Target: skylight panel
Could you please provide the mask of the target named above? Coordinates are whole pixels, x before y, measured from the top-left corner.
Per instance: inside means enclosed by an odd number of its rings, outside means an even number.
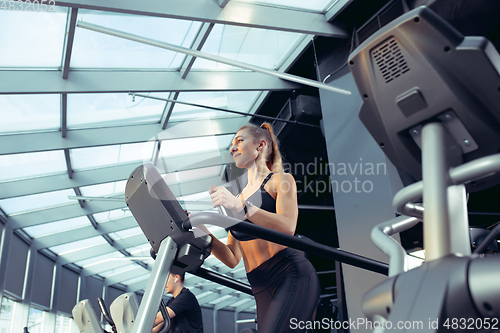
[[[145,275],[141,276],[131,279],[121,282],[123,284],[128,286],[130,285],[144,281],[148,279],[150,275],[150,273],[148,270]]]
[[[107,242],[101,235],[93,237],[65,244],[55,246],[48,249],[50,250],[58,255],[64,256],[66,254],[83,250],[98,245],[107,244]]]
[[[114,220],[127,217],[132,216],[132,213],[127,209],[115,209],[117,210],[113,210],[105,212],[93,214],[95,220],[99,223],[103,223]]]
[[[29,235],[34,238],[52,234],[58,233],[91,225],[89,219],[85,216],[69,219],[53,222],[38,225],[24,228],[23,230]]]
[[[162,141],[159,157],[170,157],[182,155],[194,155],[192,159],[196,161],[196,153],[200,153],[210,151],[219,151],[227,148],[234,136],[232,133],[228,135],[208,136],[199,137],[168,140]]]
[[[29,153],[6,155],[0,156],[0,168],[2,171],[0,174],[0,182],[5,181],[24,179],[53,174],[62,173],[67,171],[66,163],[63,150],[58,151],[53,151]]]
[[[207,178],[216,176],[220,174],[222,166],[214,166],[210,167],[202,168],[172,173],[166,174],[162,176],[167,184],[180,184],[184,182],[187,182],[195,180]]]
[[[112,233],[109,234],[110,238],[112,238],[114,242],[115,241],[122,239],[140,234],[142,234],[142,229],[139,227],[136,227],[128,229],[120,231],[119,231]]]
[[[74,263],[77,265],[84,268],[88,268],[93,265],[99,264],[105,262],[112,262],[114,259],[119,258],[124,258],[125,256],[121,253],[117,251],[113,252],[87,259],[76,262]]]
[[[0,120],[0,134],[4,134],[35,131],[60,130],[60,96],[55,94],[48,94],[26,95],[0,95]],[[4,11],[0,10],[1,16]]]
[[[128,248],[124,249],[128,252],[135,257],[149,257],[150,255],[150,251],[151,247],[149,243],[148,244],[144,244]]]
[[[70,150],[70,154],[72,163],[72,168],[76,171],[119,164],[122,164],[134,162],[151,161],[155,142],[145,142],[143,143],[139,143],[85,148],[73,149]]]
[[[229,306],[233,307],[237,307],[246,303],[250,301],[248,300],[251,300],[251,298],[246,298],[242,299],[238,301],[231,305]]]
[[[74,196],[75,192],[71,189],[63,190],[43,193],[0,200],[0,207],[6,214],[11,215],[19,213],[29,212],[31,211],[50,208],[62,205],[74,203],[73,200],[68,199],[68,196]]]
[[[79,188],[83,196],[97,197],[101,197],[110,196],[116,194],[122,194],[125,192],[125,188],[127,180],[115,182],[82,187]],[[124,204],[125,200],[123,196]]]
[[[71,68],[122,68],[145,69],[176,69],[180,67],[186,55],[155,47],[83,29],[76,28],[71,64]],[[202,23],[183,20],[103,12],[88,10],[79,10],[78,19],[87,22],[128,33],[184,47],[190,47]]]
[[[231,298],[233,298],[233,296],[231,295],[225,295],[210,302],[207,304],[217,305],[215,304],[221,303],[221,302]]]
[[[112,269],[108,271],[99,273],[99,275],[105,278],[107,278],[113,275],[122,274],[120,273],[125,273],[132,270],[136,270],[139,266],[129,265],[125,266],[124,266]]]
[[[178,99],[180,101],[187,102],[207,106],[242,112],[248,112],[254,104],[256,99],[261,92],[256,91],[237,91],[233,92],[180,92]],[[186,105],[182,104],[175,104],[173,112],[170,119],[172,121],[177,121],[189,119],[194,119],[202,117],[208,117],[213,118],[218,117],[222,117],[241,116],[239,115],[222,111],[211,110],[206,108]]]
[[[52,68],[56,69],[60,67],[62,57],[67,14],[67,8],[50,5],[45,5],[45,11],[42,8],[36,9],[40,2],[36,5],[34,2],[8,1],[2,1],[2,5],[8,10],[0,9],[0,39],[3,41],[0,44],[0,67],[9,68],[15,67],[26,68]]]
[[[216,24],[209,36],[201,51],[212,54],[218,55],[222,57],[270,69],[278,68],[282,62],[296,46],[304,35],[302,34],[282,31],[261,29],[228,25],[224,25]],[[240,69],[224,64],[197,58],[193,65],[193,69],[231,70]]]
[[[67,123],[69,129],[127,125],[131,124],[160,122],[165,106],[166,102],[149,98],[139,97],[134,98],[126,93],[112,94],[68,94],[68,115]],[[168,94],[156,94],[157,97],[168,98]]]
[[[211,198],[207,188],[205,191],[195,194],[178,197],[178,201],[182,203],[186,210],[192,213],[195,213],[203,211],[214,211],[216,210],[213,206]],[[215,230],[224,229],[216,226],[209,226],[208,228],[211,233],[215,232]]]

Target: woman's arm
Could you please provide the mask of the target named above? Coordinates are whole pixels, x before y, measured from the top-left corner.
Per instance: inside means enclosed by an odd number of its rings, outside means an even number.
[[[228,236],[227,245],[218,240],[215,236],[208,231],[205,226],[199,226],[199,228],[208,234],[212,237],[212,248],[211,253],[227,266],[233,268],[238,265],[242,257],[241,249],[238,241],[234,238],[230,232],[228,232]]]
[[[234,238],[230,232],[228,232],[228,236],[227,245],[223,243],[216,238],[212,235],[213,242],[212,243],[212,254],[229,267],[232,268],[236,267],[242,258],[242,254],[240,246],[238,241]]]
[[[294,235],[297,223],[298,215],[297,190],[295,180],[291,174],[281,173],[273,175],[273,192],[276,191],[276,213],[268,212],[255,206],[249,207],[247,212],[246,217],[255,224],[291,235]]]

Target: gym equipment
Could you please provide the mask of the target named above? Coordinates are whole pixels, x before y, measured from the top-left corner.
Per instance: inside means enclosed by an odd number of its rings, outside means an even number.
[[[496,241],[496,237],[500,234],[500,222],[491,231],[487,230],[483,230],[481,235],[476,234],[478,228],[471,228],[471,242],[473,246],[477,246],[474,252],[480,254],[487,250],[498,253],[499,251],[498,245]]]
[[[101,297],[98,297],[97,299],[100,308],[105,320],[110,324],[114,333],[117,333],[117,329],[115,324],[109,313],[104,301]]]
[[[85,300],[80,301],[73,307],[72,312],[73,317],[76,323],[79,328],[81,333],[90,333],[103,332],[103,330],[92,306],[88,299],[83,299]]]
[[[151,331],[154,320],[170,271],[177,274],[188,271],[203,277],[214,277],[214,272],[208,274],[206,270],[198,268],[210,253],[211,245],[210,236],[206,235],[197,238],[191,230],[200,224],[215,225],[239,231],[254,236],[346,263],[383,274],[388,274],[388,266],[380,262],[323,245],[310,240],[302,239],[262,227],[233,218],[215,213],[205,212],[194,214],[189,219],[155,167],[151,164],[146,164],[138,167],[131,173],[125,189],[126,202],[152,247],[152,254],[157,256],[132,331],[134,333]],[[234,287],[239,288],[248,292],[247,288],[235,283]],[[223,281],[226,277],[215,277]]]
[[[133,171],[127,182],[125,192],[126,202],[152,247],[152,252],[156,254],[156,260],[132,330],[134,333],[151,331],[170,271],[178,274],[198,268],[210,253],[211,245],[211,239],[208,235],[196,238],[193,233],[184,230],[181,225],[187,217],[184,211],[154,166],[150,164],[140,166]]]
[[[110,307],[112,315],[110,314],[102,298],[98,297],[97,300],[102,313],[107,322],[111,325],[112,331],[114,333],[130,333],[132,329],[138,308],[137,296],[133,292],[123,294],[115,299]],[[85,299],[77,303],[72,310],[73,316],[80,331],[84,333],[108,333],[106,330],[102,329],[101,325],[92,305],[88,299]],[[165,306],[162,300],[164,312],[164,318],[167,318],[165,327],[161,331],[162,333],[167,332],[170,326],[170,319],[166,313]]]
[[[131,292],[120,295],[111,303],[110,308],[111,318],[113,318],[116,328],[119,333],[123,333],[130,332],[132,329],[136,315],[137,315],[139,305],[136,294]]]
[[[498,329],[500,314],[500,256],[471,256],[470,249],[465,189],[472,191],[489,187],[498,182],[500,167],[500,57],[490,42],[482,37],[464,37],[445,21],[426,7],[419,7],[391,22],[360,45],[349,58],[349,64],[363,101],[359,114],[360,119],[393,164],[422,180],[404,188],[395,195],[393,202],[396,211],[409,216],[377,226],[378,231],[391,228],[398,232],[413,225],[417,218],[424,221],[424,245],[426,260],[422,266],[406,272],[401,260],[390,278],[367,293],[364,298],[363,309],[369,320],[378,320],[393,327],[383,326],[377,330],[396,332],[412,331],[433,332]],[[418,327],[395,327],[398,322],[423,324]],[[388,234],[375,231],[376,237],[380,236],[389,242]],[[391,256],[391,265],[397,251],[385,249]],[[423,207],[413,203],[423,196]],[[405,226],[397,226],[405,219]],[[495,327],[491,320],[496,320]]]

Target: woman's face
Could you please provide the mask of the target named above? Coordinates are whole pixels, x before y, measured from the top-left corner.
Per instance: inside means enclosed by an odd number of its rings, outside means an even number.
[[[259,142],[256,143],[254,138],[250,135],[246,129],[239,130],[232,142],[231,149],[235,163],[238,168],[247,168],[251,166],[256,160],[259,155]]]

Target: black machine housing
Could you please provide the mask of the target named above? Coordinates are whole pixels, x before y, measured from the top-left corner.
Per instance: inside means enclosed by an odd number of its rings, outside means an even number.
[[[177,274],[197,269],[211,252],[211,237],[207,235],[200,237],[195,237],[194,233],[183,229],[182,224],[189,218],[155,167],[151,164],[145,164],[136,168],[130,175],[126,185],[125,195],[127,204],[146,237],[152,248],[152,254],[157,254],[161,241],[170,236],[177,245],[178,252],[170,272]]]
[[[457,160],[455,165],[500,152],[500,56],[491,42],[483,37],[464,37],[449,24],[427,7],[420,7],[393,21],[360,45],[349,58],[349,64],[363,101],[359,114],[361,121],[394,165],[408,172],[417,180],[422,180],[420,140],[420,127],[427,122],[438,120],[444,124],[456,144],[452,149],[458,150],[462,160]],[[500,180],[497,174],[468,184],[468,192],[489,187]]]

